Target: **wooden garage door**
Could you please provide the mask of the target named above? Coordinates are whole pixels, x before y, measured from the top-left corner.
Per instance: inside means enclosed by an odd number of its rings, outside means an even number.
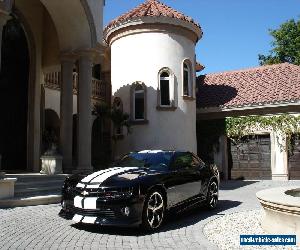
[[[231,142],[231,153],[232,161],[231,178],[234,179],[240,178],[249,179],[271,179],[271,154],[270,135],[256,135],[243,138],[239,143]]]
[[[290,179],[295,180],[300,180],[300,135],[296,135],[298,136],[294,136],[294,143],[295,141],[293,152],[289,157],[289,173]]]

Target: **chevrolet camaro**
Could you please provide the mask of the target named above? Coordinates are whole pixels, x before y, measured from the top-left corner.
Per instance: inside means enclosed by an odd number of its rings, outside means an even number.
[[[62,208],[59,214],[63,218],[72,220],[78,223],[84,223],[100,225],[121,226],[136,226],[141,225],[147,230],[153,230],[157,229],[161,226],[167,211],[173,210],[183,210],[193,205],[201,204],[205,206],[209,209],[215,208],[218,200],[219,184],[219,173],[217,167],[213,165],[206,165],[199,157],[194,154],[189,152],[173,151],[148,150],[146,151],[134,152],[126,155],[121,159],[113,164],[111,168],[99,171],[89,175],[77,174],[71,176],[66,179],[62,191]]]

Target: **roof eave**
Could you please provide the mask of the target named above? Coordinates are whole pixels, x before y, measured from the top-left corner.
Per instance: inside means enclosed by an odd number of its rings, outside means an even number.
[[[271,103],[254,104],[237,106],[224,107],[218,106],[220,107],[213,107],[201,108],[197,108],[197,114],[205,114],[210,113],[227,112],[236,111],[251,110],[256,109],[284,107],[291,106],[300,106],[300,100],[296,100],[292,101],[288,101]]]
[[[156,17],[146,16],[144,17],[140,17],[122,21],[117,23],[114,25],[106,27],[104,31],[104,36],[106,41],[110,40],[114,33],[119,30],[125,28],[132,26],[132,27],[137,26],[141,24],[167,24],[177,26],[179,26],[188,30],[194,33],[197,37],[197,42],[202,38],[203,34],[201,27],[193,23],[179,19],[163,16]]]

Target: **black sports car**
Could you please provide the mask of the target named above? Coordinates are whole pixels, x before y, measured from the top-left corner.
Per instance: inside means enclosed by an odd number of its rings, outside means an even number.
[[[205,164],[194,154],[189,152],[167,151],[154,150],[130,153],[114,164],[112,168],[99,171],[87,176],[78,174],[67,178],[64,184],[62,192],[62,208],[59,215],[76,222],[103,225],[132,226],[141,224],[146,230],[153,230],[160,227],[165,216],[165,212],[172,209],[182,209],[187,206],[202,203],[210,209],[216,208],[218,199],[219,173],[216,166],[209,166]]]

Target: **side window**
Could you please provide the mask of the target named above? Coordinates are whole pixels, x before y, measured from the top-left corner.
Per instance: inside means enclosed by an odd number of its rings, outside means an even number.
[[[192,64],[190,60],[188,59],[186,59],[183,63],[183,96],[186,97],[193,97],[193,77],[194,75],[192,69]]]
[[[177,85],[175,88],[175,77],[174,73],[170,68],[166,67],[160,69],[158,73],[157,102],[157,110],[162,111],[175,111],[178,105],[178,100]]]
[[[191,167],[193,162],[193,158],[191,154],[189,153],[178,153],[178,154],[175,158],[172,165],[172,168],[178,169],[183,168]]]
[[[183,72],[183,95],[186,96],[190,96],[190,80],[191,82],[190,75],[190,69],[188,64],[186,63],[184,63],[183,66],[184,69],[183,70],[184,74]]]
[[[131,96],[130,107],[130,115],[131,121],[136,122],[143,122],[147,121],[147,89],[146,85],[142,82],[136,82],[131,85],[130,96]]]
[[[134,91],[134,120],[144,120],[145,118],[145,114],[144,116],[145,110],[145,93],[144,89],[142,85],[137,85]]]
[[[169,72],[162,72],[160,75],[160,105],[163,106],[169,106],[171,105],[170,94],[170,76]]]

